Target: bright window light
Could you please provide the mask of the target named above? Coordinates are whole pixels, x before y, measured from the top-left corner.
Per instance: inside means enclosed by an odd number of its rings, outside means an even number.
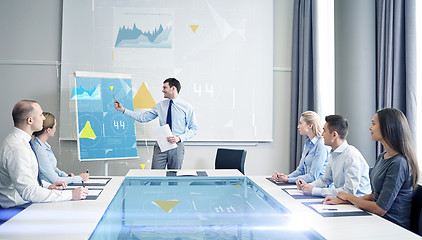
[[[422,89],[422,1],[416,1],[416,9],[415,7],[416,15],[416,57],[416,83],[417,89],[416,87],[417,105],[417,123],[420,123],[422,119],[422,95],[421,97]],[[420,170],[422,170],[422,147],[420,147],[422,142],[422,128],[417,125],[416,130],[417,135],[416,138],[417,144],[415,145],[417,157],[418,157],[419,165]],[[422,184],[422,176],[419,179],[419,184]]]
[[[316,2],[316,10],[317,14],[316,23],[316,35],[315,37],[317,46],[315,63],[317,64],[316,68],[317,86],[317,93],[319,97],[319,103],[316,109],[324,123],[324,117],[335,113],[335,65],[334,60],[335,62],[334,25],[334,1],[328,0],[321,0]]]

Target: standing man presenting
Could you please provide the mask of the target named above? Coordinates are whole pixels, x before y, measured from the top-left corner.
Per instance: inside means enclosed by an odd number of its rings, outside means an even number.
[[[22,100],[15,105],[12,112],[13,121],[15,126],[13,130],[4,140],[0,148],[0,208],[7,208],[25,205],[30,202],[46,202],[85,199],[88,193],[88,189],[81,187],[75,189],[71,191],[60,191],[55,189],[67,188],[65,182],[56,182],[48,186],[48,188],[43,188],[42,183],[39,177],[39,171],[37,159],[30,142],[32,133],[42,129],[44,117],[43,112],[40,106],[37,102],[30,100]]]
[[[138,113],[124,108],[122,104],[115,100],[115,109],[122,112],[127,116],[135,120],[143,123],[151,121],[158,117],[159,119],[160,127],[168,123],[172,133],[172,135],[166,139],[170,143],[177,143],[177,148],[162,152],[156,142],[152,161],[152,169],[165,169],[167,165],[167,169],[181,169],[184,156],[184,142],[197,134],[198,125],[197,125],[193,109],[191,105],[178,97],[181,89],[181,84],[176,78],[168,78],[163,83],[163,87],[162,91],[166,99],[156,104],[156,106],[149,111],[142,113]]]

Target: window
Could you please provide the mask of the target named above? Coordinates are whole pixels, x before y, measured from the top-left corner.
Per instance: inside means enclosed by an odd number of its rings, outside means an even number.
[[[416,55],[417,53],[416,60],[416,80],[417,88],[416,92],[417,92],[416,96],[417,100],[417,115],[417,120],[416,122],[420,123],[422,120],[422,79],[422,1],[416,1],[416,9],[415,7],[416,15]],[[419,123],[417,126],[417,133],[416,137],[417,145],[415,146],[416,150],[417,157],[418,157],[420,171],[422,169],[422,128]],[[419,184],[422,184],[422,176],[419,179]]]
[[[316,110],[319,114],[324,122],[324,117],[335,113],[335,60],[334,27],[334,1],[328,0],[316,1],[316,29],[315,33],[316,45],[316,58],[314,62],[317,64],[316,69],[317,86],[317,91],[319,99],[320,100]]]

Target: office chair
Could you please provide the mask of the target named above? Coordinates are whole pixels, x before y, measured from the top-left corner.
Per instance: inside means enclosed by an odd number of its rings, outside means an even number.
[[[414,190],[412,198],[412,206],[410,222],[410,230],[415,233],[421,236],[422,236],[422,211],[421,213],[422,205],[422,186],[418,185],[416,189]]]
[[[244,164],[246,156],[246,150],[228,149],[218,148],[217,150],[215,162],[215,169],[238,169],[243,175],[244,173]]]
[[[30,203],[26,203],[26,204],[18,206],[8,208],[4,208],[0,207],[0,225],[1,225],[6,222],[20,212],[30,205],[32,204]]]

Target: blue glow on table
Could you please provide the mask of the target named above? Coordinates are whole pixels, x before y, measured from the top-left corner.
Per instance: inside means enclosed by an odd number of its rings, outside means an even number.
[[[127,177],[122,184],[90,238],[91,240],[100,239],[203,239],[324,239],[318,233],[310,229],[300,230],[291,226],[291,213],[283,206],[247,177]]]

